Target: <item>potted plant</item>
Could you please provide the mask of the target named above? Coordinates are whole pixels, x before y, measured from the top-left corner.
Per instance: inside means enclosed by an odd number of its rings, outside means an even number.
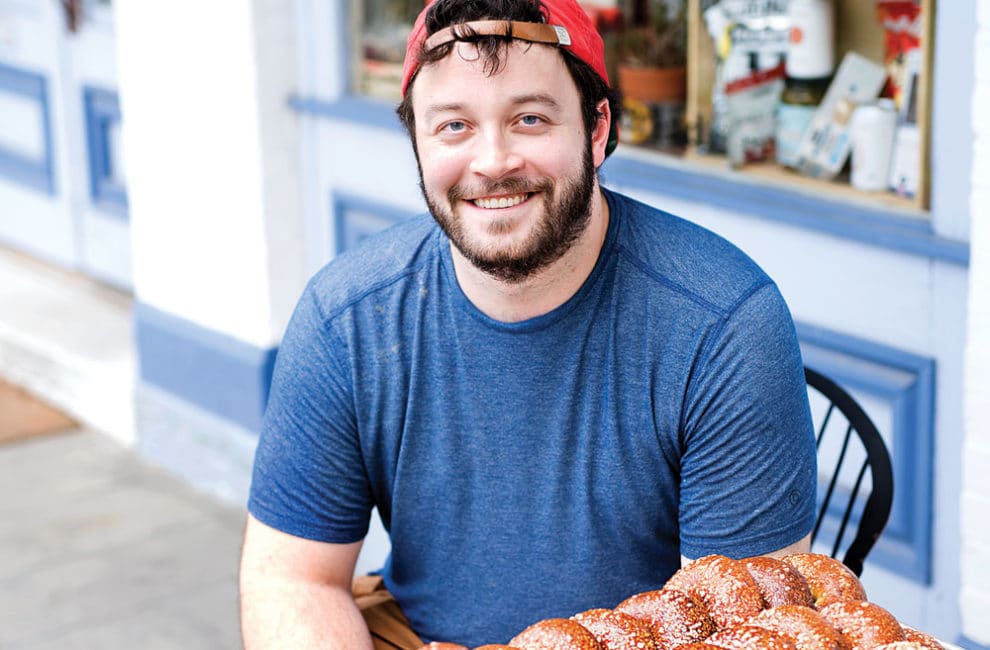
[[[678,0],[672,11],[672,2],[661,0],[637,0],[633,5],[626,25],[607,34],[606,39],[614,58],[619,87],[625,97],[648,103],[683,103],[686,93],[687,28],[686,21],[686,0]]]

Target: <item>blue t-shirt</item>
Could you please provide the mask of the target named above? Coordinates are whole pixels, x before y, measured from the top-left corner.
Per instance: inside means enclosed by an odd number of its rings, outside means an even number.
[[[375,505],[391,538],[391,554],[383,572],[386,584],[421,637],[473,645],[504,642],[536,620],[614,605],[631,594],[660,587],[679,566],[679,557],[719,553],[739,557],[774,551],[804,537],[814,524],[815,447],[799,348],[790,314],[775,284],[741,251],[702,227],[607,191],[610,216],[607,237],[594,270],[574,297],[545,315],[511,325],[488,318],[463,295],[453,270],[449,242],[428,215],[402,223],[331,262],[313,278],[299,302],[280,348],[265,422],[256,457],[249,507],[255,518],[286,533],[326,542],[349,543],[364,538]]]

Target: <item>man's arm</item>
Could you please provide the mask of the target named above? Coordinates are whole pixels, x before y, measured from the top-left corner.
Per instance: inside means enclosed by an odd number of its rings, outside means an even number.
[[[800,540],[786,547],[770,552],[763,554],[766,556],[780,558],[791,554],[802,553],[806,553],[810,552],[811,544],[811,535],[809,534]],[[681,555],[681,566],[684,567],[693,560]]]
[[[353,572],[362,543],[335,544],[306,540],[276,530],[248,515],[240,568],[240,604],[242,633],[246,650],[266,650],[271,648],[372,650],[372,644],[368,630],[351,594]]]
[[[811,549],[811,536],[810,533],[800,540],[790,545],[776,551],[763,554],[770,557],[780,558],[790,554],[803,553],[809,553]]]

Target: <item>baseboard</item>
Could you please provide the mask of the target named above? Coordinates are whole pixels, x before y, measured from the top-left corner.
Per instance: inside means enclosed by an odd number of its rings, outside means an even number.
[[[136,419],[140,438],[136,447],[143,457],[186,481],[195,488],[226,503],[242,507],[246,505],[257,435],[225,418],[209,412],[174,395],[150,385],[141,384],[136,391]]]

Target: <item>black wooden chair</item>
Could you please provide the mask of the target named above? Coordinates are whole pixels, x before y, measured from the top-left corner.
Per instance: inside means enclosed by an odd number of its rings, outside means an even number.
[[[858,576],[862,574],[864,560],[883,530],[889,517],[893,496],[893,479],[891,459],[886,444],[873,423],[856,400],[832,380],[806,366],[805,373],[816,424],[819,476],[826,477],[828,484],[820,500],[816,523],[812,535],[812,544],[827,548],[826,534],[832,542],[830,556],[839,559]],[[851,541],[844,544],[850,524],[855,528]],[[869,483],[863,483],[869,470]]]

